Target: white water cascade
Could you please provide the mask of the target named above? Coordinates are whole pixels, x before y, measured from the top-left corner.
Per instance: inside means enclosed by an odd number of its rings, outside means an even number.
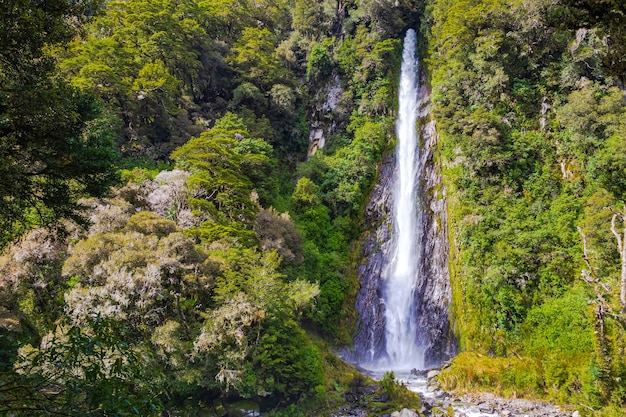
[[[357,273],[360,284],[355,301],[355,309],[359,313],[353,337],[353,346],[344,354],[347,359],[372,372],[394,371],[397,375],[408,374],[413,368],[426,369],[439,366],[457,353],[457,343],[451,331],[448,310],[451,303],[451,286],[449,281],[446,191],[443,186],[434,154],[437,147],[437,135],[435,121],[430,118],[430,90],[419,82],[423,70],[418,71],[416,32],[410,29],[405,36],[399,88],[399,114],[396,122],[397,144],[395,154],[382,158],[378,180],[372,190],[364,214],[365,231],[361,239],[361,256]],[[425,121],[418,128],[417,120]]]
[[[396,156],[396,176],[393,193],[393,254],[389,265],[386,269],[385,308],[385,332],[387,357],[383,360],[387,368],[397,370],[422,369],[424,364],[424,354],[417,344],[417,322],[415,316],[415,292],[421,260],[420,256],[419,241],[422,234],[421,216],[418,216],[419,200],[417,192],[418,184],[418,162],[419,154],[416,122],[418,115],[418,62],[416,54],[416,32],[409,28],[404,40],[399,92],[399,112],[396,124],[397,141]]]

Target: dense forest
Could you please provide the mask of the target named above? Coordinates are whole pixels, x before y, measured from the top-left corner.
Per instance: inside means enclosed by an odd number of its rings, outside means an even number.
[[[435,161],[442,174],[448,209],[453,328],[462,352],[438,378],[445,389],[490,390],[504,396],[529,396],[575,406],[584,415],[621,416],[626,407],[626,7],[621,0],[11,0],[0,2],[0,403],[0,415],[205,415],[226,416],[230,404],[246,399],[270,415],[324,415],[343,401],[342,394],[365,382],[358,373],[335,356],[334,350],[350,345],[357,314],[354,307],[364,209],[384,156],[392,155],[402,37],[408,28],[418,29],[422,64],[432,92],[432,115],[440,135]],[[381,385],[397,406],[416,401],[388,378]],[[389,413],[382,405],[372,415]]]

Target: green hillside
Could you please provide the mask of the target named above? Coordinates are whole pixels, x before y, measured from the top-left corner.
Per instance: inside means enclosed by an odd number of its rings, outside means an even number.
[[[9,0],[0,2],[0,388],[0,415],[230,416],[243,400],[270,415],[328,415],[365,381],[331,353],[350,345],[357,315],[354,307],[364,210],[384,157],[393,153],[402,38],[409,27],[418,30],[421,63],[432,92],[432,113],[439,135],[436,159],[447,195],[452,292],[451,321],[462,352],[439,378],[445,389],[493,391],[500,395],[540,398],[576,407],[583,415],[622,416],[626,408],[626,6],[618,0]],[[371,415],[382,415],[415,402],[387,377],[381,389],[392,399],[390,406],[372,405]]]

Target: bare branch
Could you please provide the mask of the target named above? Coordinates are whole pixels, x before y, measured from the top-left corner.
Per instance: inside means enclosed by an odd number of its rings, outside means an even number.
[[[618,216],[622,217],[622,221],[623,219],[623,214],[618,213],[611,209],[612,212],[614,213],[612,218],[611,225],[611,230],[615,237],[616,237],[618,248],[619,253],[621,254],[623,250],[623,244],[622,237],[616,228],[616,221]]]
[[[586,283],[594,290],[599,304],[609,307],[604,295],[611,292],[610,287],[606,284],[596,277],[588,255],[587,243],[586,236],[580,227],[577,225],[577,229],[581,237],[583,245],[583,259],[588,269],[583,269],[581,272],[581,278]]]
[[[590,261],[588,254],[587,241],[586,236],[579,225],[577,229],[581,237],[583,245],[583,259],[588,269],[582,271],[583,279],[588,283],[594,283],[599,281],[595,275],[595,273]]]

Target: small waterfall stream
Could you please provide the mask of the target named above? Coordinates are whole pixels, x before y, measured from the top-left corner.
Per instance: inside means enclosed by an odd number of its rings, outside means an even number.
[[[399,90],[399,110],[397,123],[396,176],[393,194],[393,255],[389,266],[385,271],[386,288],[384,292],[385,314],[385,331],[387,360],[386,369],[407,370],[423,367],[423,352],[417,345],[417,324],[415,314],[415,292],[421,261],[421,252],[418,247],[423,234],[420,218],[417,214],[421,209],[417,193],[419,179],[418,164],[419,160],[418,135],[416,124],[418,115],[418,63],[416,55],[416,33],[411,28],[405,36]]]

